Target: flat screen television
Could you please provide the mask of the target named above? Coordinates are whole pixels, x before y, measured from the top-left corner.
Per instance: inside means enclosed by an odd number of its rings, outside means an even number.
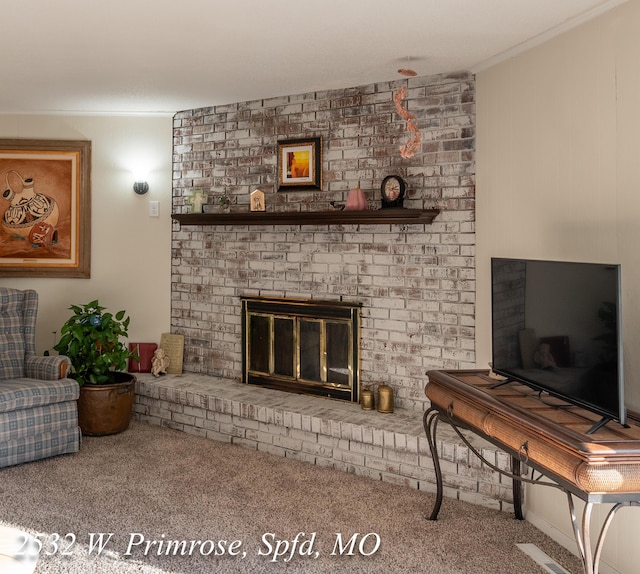
[[[593,432],[611,420],[626,424],[624,397],[621,327],[621,270],[618,264],[587,263],[499,258],[492,258],[491,265],[492,312],[492,370],[510,381],[517,381],[537,390],[590,410],[602,417],[588,432]]]

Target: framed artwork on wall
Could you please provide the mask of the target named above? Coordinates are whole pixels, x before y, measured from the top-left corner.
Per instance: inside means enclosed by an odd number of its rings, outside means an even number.
[[[322,142],[321,137],[313,138],[285,140],[278,141],[278,182],[277,187],[279,191],[296,190],[314,190],[321,189],[322,183]]]
[[[83,140],[38,140],[14,139],[0,141],[0,209],[0,275],[10,277],[53,277],[90,278],[90,230],[91,196],[90,192],[91,142]]]

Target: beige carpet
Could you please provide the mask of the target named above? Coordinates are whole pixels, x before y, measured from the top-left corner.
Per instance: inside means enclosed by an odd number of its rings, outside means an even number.
[[[511,515],[447,499],[436,522],[425,520],[435,497],[426,493],[219,442],[135,422],[128,431],[111,437],[85,438],[80,453],[0,470],[0,524],[49,534],[36,568],[36,573],[208,573],[258,572],[319,573],[333,572],[453,574],[521,574],[546,572],[516,547],[516,543],[534,543],[573,574],[581,573],[580,561],[525,521],[516,521]],[[114,533],[102,554],[87,552],[91,533]],[[342,555],[331,555],[339,532],[346,550]],[[175,546],[168,546],[169,540],[181,543],[186,556],[174,555]],[[347,543],[355,533],[360,533],[350,557]],[[291,541],[300,533],[294,553],[292,541],[285,554],[285,541]],[[225,547],[225,555],[217,557],[212,549]],[[234,557],[228,554],[231,541],[236,541]],[[276,539],[283,555],[275,559]],[[53,543],[53,533],[61,535],[57,548]]]

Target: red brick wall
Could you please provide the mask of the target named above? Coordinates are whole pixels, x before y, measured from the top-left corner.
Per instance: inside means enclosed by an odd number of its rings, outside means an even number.
[[[174,118],[173,212],[189,212],[186,196],[200,188],[212,197],[224,191],[234,199],[233,210],[249,211],[249,193],[258,187],[264,192],[268,211],[327,210],[330,201],[345,202],[349,188],[359,184],[373,210],[380,206],[380,183],[387,174],[399,174],[408,182],[405,207],[441,209],[433,224],[313,226],[182,226],[174,221],[172,283],[172,332],[185,334],[185,370],[240,380],[241,364],[240,295],[254,294],[325,299],[342,298],[363,303],[361,378],[364,384],[383,381],[395,387],[398,407],[422,409],[424,401],[425,370],[436,368],[463,368],[475,366],[474,176],[475,110],[475,82],[471,73],[457,73],[212,107],[180,112]],[[323,190],[276,192],[277,140],[320,136],[323,140]],[[403,105],[415,116],[422,135],[421,150],[410,158],[401,158],[398,148],[409,140],[405,121],[397,114],[392,96],[401,85],[409,88]]]

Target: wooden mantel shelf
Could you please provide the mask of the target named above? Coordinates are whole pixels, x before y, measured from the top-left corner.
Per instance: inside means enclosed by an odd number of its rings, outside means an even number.
[[[439,213],[438,209],[424,210],[397,208],[359,211],[292,212],[245,212],[186,214],[172,214],[172,218],[184,225],[328,225],[351,224],[430,224]]]

